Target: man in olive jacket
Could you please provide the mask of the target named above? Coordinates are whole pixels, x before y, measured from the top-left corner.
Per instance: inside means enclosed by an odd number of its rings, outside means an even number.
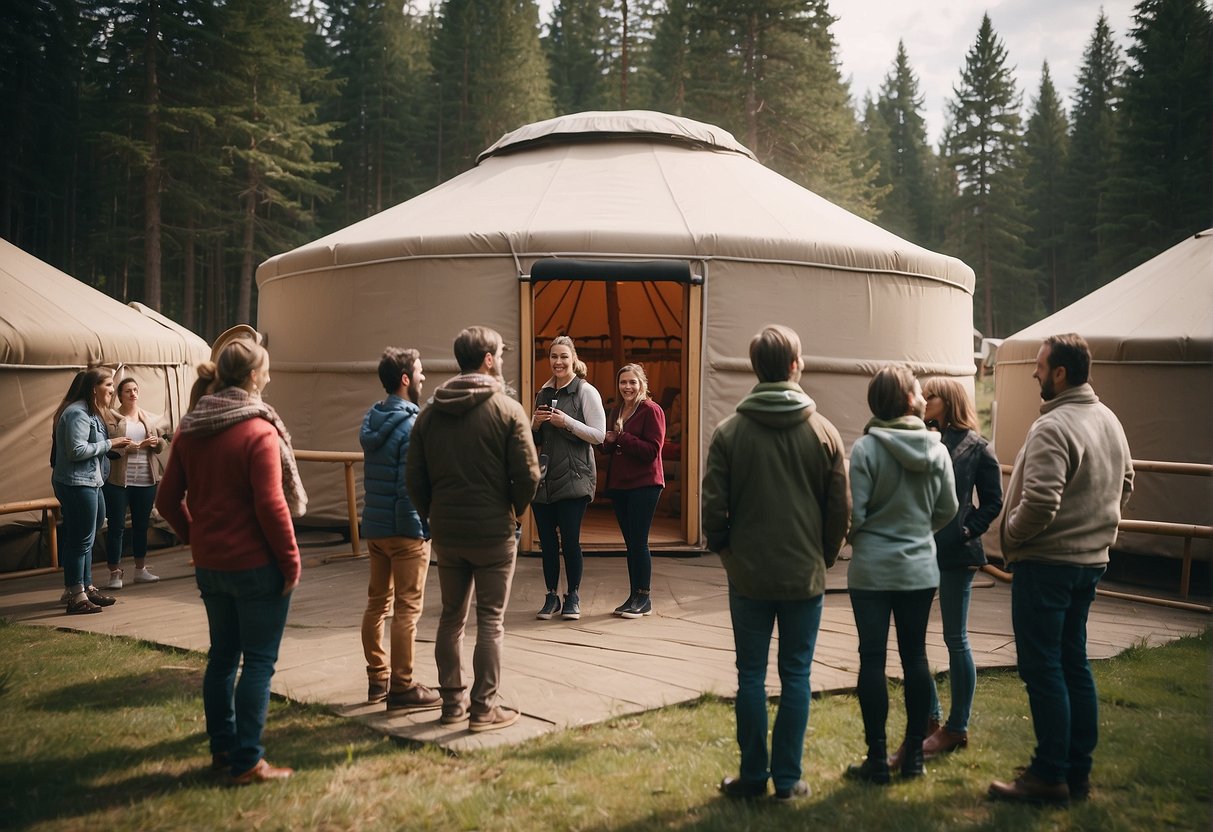
[[[720,424],[711,441],[702,493],[704,529],[710,549],[719,553],[729,579],[729,597],[738,672],[738,690],[735,707],[741,759],[739,777],[725,777],[719,788],[729,797],[754,798],[766,794],[768,778],[773,781],[776,800],[791,800],[809,793],[800,768],[810,700],[810,670],[822,612],[826,569],[834,563],[846,534],[851,510],[843,444],[837,429],[816,411],[815,403],[798,385],[803,366],[799,336],[786,326],[770,325],[753,337],[750,346],[751,362],[759,381],[733,414]],[[768,756],[765,677],[774,622],[778,621],[781,695]]]
[[[434,647],[442,702],[441,724],[454,725],[467,721],[472,732],[502,729],[518,721],[519,711],[497,704],[504,628],[503,616],[509,597],[516,560],[516,521],[535,495],[540,476],[537,453],[531,436],[530,419],[521,405],[503,392],[501,335],[486,327],[471,327],[460,332],[453,347],[461,373],[442,385],[414,424],[406,466],[406,489],[421,518],[429,523],[438,568],[442,608]],[[477,639],[472,663],[474,676],[469,703],[461,670],[462,642],[474,584],[477,619]]]

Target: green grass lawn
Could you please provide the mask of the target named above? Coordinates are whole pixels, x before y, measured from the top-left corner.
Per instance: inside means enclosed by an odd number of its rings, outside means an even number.
[[[117,638],[62,632],[3,623],[0,632],[0,829],[490,830],[647,830],[657,828],[708,830],[904,830],[973,829],[1206,830],[1210,828],[1208,676],[1210,648],[1208,633],[1156,649],[1136,648],[1096,666],[1102,710],[1092,801],[1067,809],[1038,809],[989,803],[983,796],[991,778],[1007,778],[1028,759],[1033,741],[1023,686],[1013,672],[980,673],[969,749],[930,764],[927,778],[882,789],[844,782],[841,771],[863,753],[859,707],[852,696],[829,696],[814,700],[805,754],[806,776],[815,794],[794,806],[738,805],[717,796],[716,782],[737,768],[731,704],[714,698],[543,737],[526,744],[454,757],[437,749],[399,746],[352,720],[339,718],[322,709],[280,701],[273,702],[265,739],[270,762],[294,766],[298,774],[288,782],[231,790],[210,772],[199,689],[204,657]],[[898,720],[899,691],[894,690],[893,720]]]

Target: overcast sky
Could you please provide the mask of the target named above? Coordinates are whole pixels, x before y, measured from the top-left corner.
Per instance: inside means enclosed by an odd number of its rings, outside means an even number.
[[[1022,96],[1025,123],[1039,90],[1042,63],[1047,60],[1053,81],[1069,113],[1082,57],[1102,8],[1123,54],[1132,20],[1134,0],[911,0],[830,0],[831,13],[838,19],[832,28],[838,46],[843,75],[851,79],[851,91],[858,109],[866,93],[877,96],[881,82],[892,68],[899,38],[904,41],[911,67],[916,71],[924,97],[928,136],[933,145],[938,142],[944,123],[946,101],[953,98],[953,86],[958,84],[967,52],[975,42],[983,13],[989,13],[994,30],[1005,47]]]

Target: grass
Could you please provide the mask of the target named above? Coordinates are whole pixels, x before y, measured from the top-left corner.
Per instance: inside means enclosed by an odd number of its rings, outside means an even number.
[[[1096,757],[1094,800],[1063,811],[994,804],[983,799],[986,785],[1026,762],[1033,743],[1023,686],[1013,672],[980,673],[970,748],[931,765],[927,779],[881,789],[844,782],[840,772],[862,753],[860,713],[853,696],[829,696],[814,700],[804,764],[815,795],[793,807],[734,804],[716,796],[715,783],[736,769],[731,703],[714,698],[554,734],[514,747],[450,756],[436,749],[403,747],[323,709],[274,700],[265,737],[271,761],[299,769],[292,781],[237,790],[223,787],[210,773],[199,688],[204,657],[123,639],[0,624],[0,829],[495,830],[780,830],[803,827],[838,830],[1194,830],[1211,828],[1208,698],[1209,633],[1159,648],[1135,648],[1095,667],[1100,688],[1102,741]],[[890,736],[897,735],[898,692],[894,691]]]

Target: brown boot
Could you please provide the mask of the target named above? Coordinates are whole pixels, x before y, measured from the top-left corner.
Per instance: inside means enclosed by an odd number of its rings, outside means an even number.
[[[967,732],[953,732],[945,726],[940,726],[926,738],[922,746],[924,759],[931,759],[943,753],[949,753],[967,746]]]
[[[287,779],[292,776],[294,772],[292,768],[272,766],[263,758],[252,768],[247,771],[232,777],[229,782],[234,786],[241,786]]]
[[[988,790],[988,796],[993,799],[1024,803],[1062,805],[1068,804],[1070,798],[1069,789],[1066,783],[1048,783],[1028,769],[1021,774],[1013,781],[1009,783],[998,781],[992,782]]]

